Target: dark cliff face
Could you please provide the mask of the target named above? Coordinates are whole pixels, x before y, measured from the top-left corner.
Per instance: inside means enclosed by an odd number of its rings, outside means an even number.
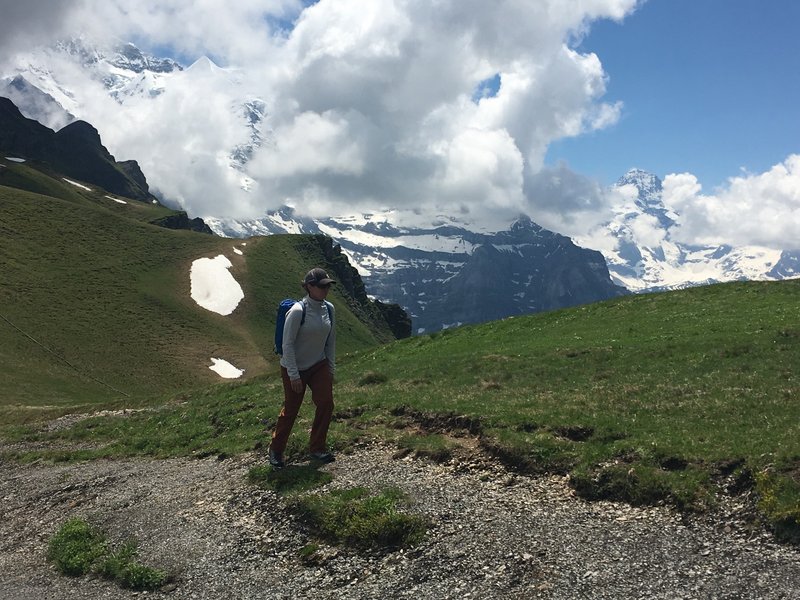
[[[151,222],[152,224],[170,229],[181,230],[189,230],[213,235],[212,231],[204,221],[200,218],[189,219],[188,215],[185,211],[180,211],[175,213]]]
[[[0,97],[0,147],[7,151],[17,152],[21,154],[29,154],[34,155],[46,151],[46,145],[56,133],[35,121],[24,117],[10,99]]]
[[[395,338],[400,339],[409,338],[412,334],[412,320],[406,311],[398,304],[388,304],[376,300],[375,305],[381,313],[388,324]]]
[[[494,245],[485,245],[477,248],[458,274],[443,284],[439,295],[428,307],[418,325],[435,327],[436,323],[453,324],[482,322],[599,301],[627,293],[612,283],[604,259],[600,253],[575,246],[568,238],[554,234],[543,236],[536,232],[531,232],[529,245],[517,238],[514,248],[500,249]]]
[[[97,185],[112,193],[143,201],[151,201],[156,198],[151,195],[144,177],[135,161],[126,161],[124,166],[120,165],[102,144],[99,134],[93,126],[83,121],[75,121],[61,129],[57,133],[35,121],[25,118],[9,99],[0,97],[0,146],[4,151],[16,153],[25,158],[47,164],[54,170],[69,177]]]
[[[146,178],[137,161],[133,160],[119,161],[117,165],[123,172],[129,178],[142,189],[147,191],[149,188]]]
[[[381,248],[400,265],[390,272],[374,273],[366,279],[370,289],[380,297],[399,301],[412,315],[414,330],[429,332],[456,325],[482,322],[599,301],[629,293],[624,289],[612,283],[604,257],[598,252],[578,247],[568,238],[545,229],[526,218],[521,218],[506,231],[490,234],[437,230],[441,235],[451,234],[477,244],[470,253],[427,252],[399,247]]]

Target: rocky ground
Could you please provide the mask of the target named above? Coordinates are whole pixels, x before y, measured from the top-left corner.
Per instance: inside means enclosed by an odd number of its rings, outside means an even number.
[[[117,460],[65,465],[0,465],[2,516],[0,520],[0,599],[198,598],[231,599],[373,598],[548,598],[800,598],[800,550],[775,543],[767,532],[743,519],[747,497],[730,498],[712,515],[684,517],[667,508],[634,508],[610,502],[587,503],[575,497],[563,477],[530,478],[512,473],[479,453],[441,465],[412,457],[398,458],[391,447],[370,444],[324,468],[335,476],[330,486],[400,487],[414,500],[410,509],[427,517],[433,523],[425,542],[413,550],[365,554],[338,547],[323,547],[314,563],[303,562],[298,553],[312,538],[285,508],[281,497],[246,482],[249,468],[265,460],[256,454],[226,459]],[[55,531],[70,517],[81,517],[107,532],[112,541],[138,538],[142,562],[170,570],[175,579],[161,591],[138,594],[96,577],[71,578],[59,575],[46,560],[46,545]]]

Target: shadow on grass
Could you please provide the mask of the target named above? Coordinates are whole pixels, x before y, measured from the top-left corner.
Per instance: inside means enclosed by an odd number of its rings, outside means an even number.
[[[248,474],[248,481],[252,484],[272,490],[282,495],[286,495],[310,490],[326,484],[332,480],[332,474],[319,470],[319,465],[309,464],[307,465],[291,465],[281,469],[275,469],[268,465],[261,465],[251,468]]]

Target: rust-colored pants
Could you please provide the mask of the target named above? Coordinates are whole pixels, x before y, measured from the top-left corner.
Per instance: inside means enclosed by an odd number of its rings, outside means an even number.
[[[305,371],[300,371],[300,377],[304,385],[301,393],[294,392],[291,387],[291,382],[286,368],[280,367],[284,390],[284,404],[272,436],[271,449],[278,453],[283,453],[287,445],[289,437],[304,397],[306,386],[312,389],[312,400],[315,405],[315,414],[311,430],[309,447],[310,453],[326,452],[326,439],[334,408],[333,395],[333,379],[327,359],[317,363]]]

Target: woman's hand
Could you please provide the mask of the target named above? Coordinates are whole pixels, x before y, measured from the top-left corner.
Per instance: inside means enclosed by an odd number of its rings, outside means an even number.
[[[302,380],[300,379],[294,379],[290,381],[293,392],[300,394],[304,391],[304,385]]]

